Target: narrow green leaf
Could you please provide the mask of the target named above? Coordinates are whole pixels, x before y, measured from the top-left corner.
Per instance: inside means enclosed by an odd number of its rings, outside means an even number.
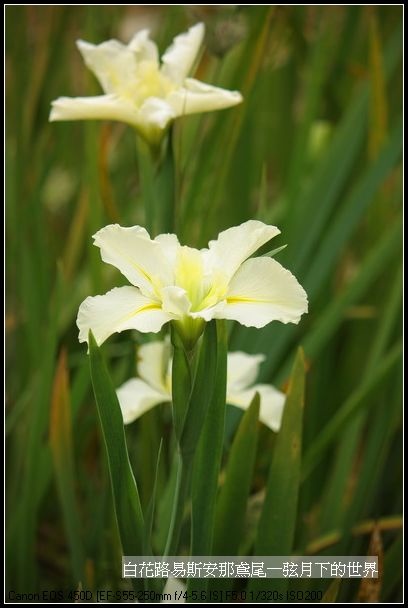
[[[174,162],[172,128],[163,143],[163,149],[148,146],[139,136],[137,145],[138,151],[139,173],[143,200],[145,207],[145,221],[151,236],[163,233],[174,232],[175,226],[175,167]]]
[[[101,353],[91,332],[89,332],[89,353],[92,382],[107,454],[114,501],[115,512],[124,555],[143,555],[144,541],[144,527],[143,516],[137,487],[130,463],[125,438],[123,420],[118,400],[104,361]]]
[[[173,147],[173,129],[171,128],[169,133],[165,142],[165,149],[163,157],[159,162],[156,172],[154,185],[155,191],[155,207],[157,211],[157,230],[158,234],[165,233],[171,233],[175,231],[175,177],[175,167]]]
[[[178,460],[177,453],[174,453],[170,466],[170,470],[168,476],[167,483],[162,494],[157,497],[157,511],[156,524],[154,530],[154,545],[160,555],[165,554],[165,547],[171,520],[173,499],[175,494]]]
[[[287,247],[287,244],[285,244],[268,252],[264,254],[263,253],[263,257],[273,257],[277,254],[283,250]]]
[[[305,378],[305,365],[303,351],[299,349],[294,362],[283,416],[282,425],[276,439],[272,461],[269,474],[266,496],[259,524],[256,545],[256,555],[288,555],[292,549],[300,474],[301,447]]]
[[[363,406],[368,395],[379,385],[398,362],[401,356],[402,348],[400,343],[391,349],[387,355],[376,368],[376,372],[367,380],[362,382],[354,391],[321,432],[315,440],[305,456],[302,474],[303,478],[307,477],[321,459],[324,452],[333,440],[337,438],[339,433],[354,414]]]
[[[267,206],[267,194],[268,184],[266,166],[267,165],[263,164],[262,168],[260,184],[259,189],[259,193],[257,214],[257,218],[261,220],[261,221],[265,218],[266,214]]]
[[[84,550],[81,535],[81,525],[77,505],[77,498],[75,492],[75,476],[72,440],[72,431],[71,412],[66,352],[62,350],[60,355],[54,381],[52,397],[50,420],[50,443],[56,481],[62,508],[67,538],[70,548],[74,583],[84,582]]]
[[[172,325],[171,330],[171,338],[173,349],[172,372],[172,404],[173,424],[176,437],[180,441],[190,397],[192,380],[190,365],[184,345],[176,329]]]
[[[301,183],[308,157],[308,144],[311,127],[318,111],[321,97],[324,89],[323,85],[333,51],[332,39],[333,35],[333,19],[323,19],[321,13],[316,24],[317,34],[313,45],[309,46],[309,55],[306,59],[305,97],[302,116],[297,128],[288,175],[289,190],[288,195],[289,204],[293,201]]]
[[[144,555],[154,555],[153,548],[152,538],[153,532],[153,525],[155,512],[156,502],[158,475],[163,442],[161,439],[160,443],[157,458],[151,497],[145,513],[144,536]],[[152,578],[147,578],[145,581],[145,590],[154,590],[160,592],[162,587],[164,586],[164,581]]]
[[[372,346],[368,355],[367,363],[365,373],[367,377],[373,373],[374,368],[386,351],[391,339],[393,331],[397,324],[401,314],[402,302],[402,292],[403,270],[400,264],[397,271],[395,279],[390,291],[388,299],[384,309],[381,313],[381,319]]]
[[[44,340],[40,340],[38,332],[42,330],[41,326],[37,327],[38,340],[43,344],[43,350],[41,362],[41,374],[36,399],[32,406],[24,445],[25,455],[17,506],[9,524],[12,530],[10,546],[14,548],[10,555],[11,562],[17,573],[17,581],[21,588],[32,590],[37,568],[34,554],[39,506],[44,493],[37,490],[45,490],[44,485],[39,483],[42,468],[37,466],[39,461],[45,457],[48,445],[44,444],[43,439],[47,432],[50,396],[54,374],[57,345],[57,326],[58,312],[65,294],[61,275],[59,272],[51,299],[48,315],[48,325]],[[51,472],[51,463],[49,463],[49,472]],[[30,509],[25,508],[30,503]]]
[[[369,543],[366,552],[367,556],[375,555],[378,559],[378,578],[364,577],[359,581],[359,587],[355,599],[356,602],[361,603],[368,603],[372,604],[379,603],[383,580],[383,571],[384,549],[382,534],[378,524],[375,524],[372,530]]]
[[[88,231],[87,238],[91,240],[92,235],[104,225],[104,216],[102,203],[100,197],[100,188],[98,166],[97,161],[99,150],[99,131],[97,125],[88,121],[84,124],[85,138],[85,145],[84,149],[85,157],[83,164],[84,170],[83,181],[88,197],[89,212],[88,217]],[[93,247],[88,249],[88,260],[93,289],[97,292],[100,292],[102,288],[102,272],[99,253]]]
[[[294,234],[290,239],[290,247],[288,251],[292,256],[290,268],[301,279],[302,271],[306,273],[310,259],[315,259],[315,249],[325,234],[327,222],[337,203],[345,185],[350,178],[350,172],[354,171],[357,157],[363,145],[368,105],[368,86],[362,86],[346,110],[325,157],[314,175],[309,178],[306,191],[300,192],[293,206],[298,209]],[[270,376],[277,361],[281,360],[282,355],[295,334],[295,330],[291,328],[267,327],[254,338],[246,328],[240,327],[233,333],[233,346],[254,352],[263,352],[267,355],[262,374],[265,379]],[[384,58],[387,78],[391,75],[398,63],[401,52],[401,30],[399,24],[387,43]],[[304,225],[310,226],[305,236]],[[293,248],[292,243],[298,243],[297,247]],[[312,216],[313,222],[309,223]]]
[[[316,293],[329,274],[334,262],[355,229],[368,205],[374,201],[376,192],[398,161],[402,150],[402,121],[398,121],[391,134],[389,142],[383,147],[377,161],[370,165],[356,185],[332,224],[326,232],[317,253],[308,269],[307,277],[304,283],[305,289],[310,297]]]
[[[139,178],[141,186],[142,195],[144,206],[145,224],[149,233],[153,236],[154,230],[154,219],[156,215],[154,189],[154,171],[152,159],[148,145],[139,137],[137,137],[138,167]]]
[[[214,391],[208,409],[194,462],[192,493],[192,532],[191,555],[211,555],[213,551],[213,543],[215,508],[219,474],[222,456],[224,435],[226,400],[227,357],[227,331],[225,321],[217,320],[217,359]],[[207,581],[196,579],[190,579],[188,587],[189,591],[207,588]]]
[[[268,478],[265,499],[259,523],[255,545],[254,555],[288,555],[292,552],[295,531],[300,477],[303,411],[304,403],[305,375],[305,368],[304,355],[302,349],[298,349],[291,373],[288,393],[284,410],[281,429],[277,435]],[[255,590],[265,588],[265,581],[252,579],[249,588]]]
[[[333,473],[328,478],[319,518],[320,529],[322,533],[331,529],[340,528],[347,504],[343,497],[352,474],[352,466],[359,454],[361,438],[367,415],[367,411],[360,413],[345,429],[339,439],[339,445],[336,451]],[[383,355],[387,347],[401,309],[402,297],[402,273],[399,267],[385,308],[381,315],[377,330],[371,345],[364,371],[364,377],[369,378]]]
[[[329,150],[306,194],[301,193],[302,211],[298,216],[297,236],[299,240],[299,246],[296,252],[296,262],[294,268],[297,272],[306,267],[308,258],[313,251],[314,246],[318,243],[319,237],[332,210],[339,194],[350,172],[354,167],[354,162],[361,147],[366,129],[369,98],[368,84],[363,84],[360,89],[356,98],[344,118],[342,125],[338,128],[337,133]],[[385,60],[385,73],[388,80],[397,64],[400,51],[400,31],[398,27],[387,45]],[[303,226],[312,215],[313,223],[309,225],[309,229],[305,235]],[[320,201],[317,209],[315,204],[316,200]]]
[[[197,369],[187,408],[177,451],[178,462],[176,484],[170,525],[165,550],[165,555],[175,555],[177,551],[185,504],[190,490],[194,457],[203,427],[206,415],[213,396],[217,356],[217,345],[216,322],[211,320],[205,327],[198,357]],[[183,364],[182,369],[183,376],[180,380],[173,371],[173,387],[177,386],[181,380],[185,382],[189,381]],[[181,394],[188,395],[188,388],[180,388]]]
[[[258,435],[258,424],[260,401],[259,394],[256,393],[249,407],[243,416],[230,450],[225,473],[225,482],[221,488],[217,502],[214,542],[214,555],[236,555],[242,538],[248,499],[255,460]]]
[[[155,482],[156,472],[159,476],[158,481],[160,484],[160,475],[162,467],[162,462],[160,465],[159,472],[156,471],[157,463],[157,457],[160,447],[162,431],[160,427],[162,423],[159,414],[159,408],[154,408],[144,414],[139,421],[137,439],[134,446],[129,444],[129,455],[131,462],[139,462],[140,465],[137,471],[138,486],[142,508],[144,512],[147,508],[153,492],[153,487]],[[134,452],[131,451],[134,447]]]
[[[343,545],[339,546],[340,553],[346,547],[352,528],[359,519],[367,517],[373,513],[373,505],[378,494],[378,488],[372,482],[373,469],[381,480],[393,476],[398,482],[401,478],[402,471],[398,474],[400,463],[396,465],[397,476],[386,468],[389,453],[394,451],[395,445],[402,446],[402,440],[400,433],[402,422],[402,399],[401,394],[402,386],[397,383],[402,378],[403,372],[398,370],[402,365],[402,348],[401,346],[397,363],[394,367],[394,376],[387,378],[387,383],[383,386],[381,391],[375,393],[371,400],[371,407],[366,413],[366,417],[369,422],[364,438],[364,454],[360,453],[359,482],[351,496],[351,500],[346,513],[343,524]],[[385,470],[385,477],[381,476]]]
[[[368,97],[367,87],[364,87],[358,94],[353,102],[349,107],[336,131],[332,142],[310,183],[306,192],[301,192],[292,206],[301,205],[301,211],[297,214],[295,230],[291,242],[296,239],[297,244],[293,269],[298,273],[306,267],[308,259],[317,243],[339,195],[355,163],[362,144],[366,130]],[[303,232],[305,224],[312,215],[314,221],[310,224],[307,233]],[[318,207],[315,202],[319,201]]]
[[[336,448],[333,458],[332,474],[328,478],[320,507],[319,518],[319,528],[321,535],[334,529],[341,529],[341,525],[345,510],[348,505],[344,498],[347,489],[347,485],[352,477],[353,470],[360,445],[361,435],[365,420],[364,412],[360,412],[344,429],[340,436],[336,440],[339,444]]]
[[[217,356],[217,346],[216,321],[210,321],[206,325],[201,346],[196,374],[186,415],[180,440],[180,447],[184,457],[191,459],[196,451],[197,445],[213,394]]]
[[[403,577],[404,568],[403,563],[404,548],[403,547],[403,535],[399,534],[385,553],[384,560],[383,583],[381,602],[394,601],[391,595],[394,590],[400,583]]]
[[[171,516],[168,531],[166,544],[164,552],[164,556],[173,555],[177,555],[181,530],[185,509],[187,499],[190,491],[192,470],[192,458],[184,458],[178,447],[176,454],[176,477],[174,489],[174,493],[172,503]]]
[[[387,88],[385,82],[383,67],[383,63],[382,38],[376,11],[370,11],[369,17],[370,69],[371,95],[369,143],[369,152],[371,157],[375,158],[378,153],[382,143],[387,134],[388,113],[387,100]]]
[[[227,352],[227,333],[224,321],[217,321],[217,365],[214,392],[208,410],[194,463],[194,467],[192,515],[192,555],[211,555],[212,550],[215,504],[222,453],[224,433],[226,400]]]
[[[381,240],[373,245],[361,264],[360,271],[345,290],[332,302],[321,316],[319,322],[306,338],[304,348],[308,356],[316,356],[328,341],[344,318],[344,313],[347,307],[358,301],[372,283],[389,264],[392,256],[396,254],[400,247],[401,239],[401,218],[396,218]]]
[[[158,473],[162,449],[162,439],[160,442],[157,458],[153,486],[152,493],[146,512],[144,530],[145,528],[144,547],[144,554],[149,555],[153,555],[152,548],[152,542],[151,542],[156,501],[157,485]]]
[[[256,393],[249,407],[242,418],[230,450],[225,472],[225,481],[220,490],[217,500],[217,506],[215,520],[213,550],[213,555],[239,555],[239,549],[244,535],[249,495],[255,462],[258,437],[258,423],[260,403],[260,396]],[[210,590],[225,591],[233,588],[234,581],[230,579],[216,579],[209,582]]]
[[[34,375],[28,385],[24,389],[19,398],[14,404],[12,409],[10,411],[6,409],[5,428],[5,433],[6,437],[13,432],[18,424],[23,418],[23,416],[33,399],[38,389],[39,379],[38,375]]]

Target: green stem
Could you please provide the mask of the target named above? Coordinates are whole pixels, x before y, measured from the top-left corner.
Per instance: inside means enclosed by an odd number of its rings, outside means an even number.
[[[145,213],[145,224],[148,231],[153,236],[154,228],[155,207],[154,184],[154,165],[152,161],[152,155],[150,150],[146,143],[138,136],[137,146],[138,156],[139,176]]]
[[[89,221],[88,225],[89,235],[89,239],[105,224],[99,192],[99,180],[97,164],[95,160],[98,156],[98,143],[96,125],[87,123],[85,131],[85,178],[88,190],[89,208]],[[94,247],[89,248],[90,264],[90,269],[93,289],[97,293],[101,292],[102,284],[102,274],[99,254]]]
[[[224,320],[216,320],[217,330],[216,337],[217,341],[216,364],[213,392],[196,452],[192,483],[191,555],[212,555],[215,520],[215,512],[218,481],[222,458],[224,437],[226,402],[227,354],[227,328]],[[188,579],[188,592],[203,590],[207,590],[208,579]]]
[[[163,233],[172,233],[175,228],[175,166],[173,150],[173,133],[171,129],[160,147],[149,146],[139,138],[138,145],[138,153],[139,171],[143,201],[145,210],[145,220],[146,226],[151,236]]]
[[[156,205],[158,224],[158,233],[171,233],[175,231],[176,225],[176,205],[175,194],[176,170],[173,147],[173,131],[171,128],[164,143],[165,149],[163,155],[157,167],[155,184]]]
[[[165,555],[173,555],[177,552],[185,506],[186,502],[190,495],[193,461],[204,423],[212,397],[215,380],[217,348],[216,322],[212,321],[206,325],[199,351],[198,361],[196,366],[197,341],[192,350],[186,351],[183,340],[178,331],[176,326],[172,325],[172,342],[174,348],[172,378],[172,394],[174,427],[177,440],[177,454],[178,464],[171,519],[165,550]]]
[[[172,324],[171,333],[171,339],[173,347],[172,380],[172,397],[173,425],[177,441],[177,473],[170,524],[165,549],[165,555],[174,555],[177,550],[180,534],[185,504],[189,491],[191,476],[191,459],[183,453],[180,446],[184,423],[190,400],[192,385],[192,366],[197,348],[193,347],[191,351],[187,352],[177,327]]]
[[[196,451],[192,488],[192,555],[212,555],[216,498],[218,486],[218,479],[221,466],[223,449],[226,405],[227,353],[227,332],[225,320],[217,320],[217,359],[215,375],[215,386]],[[211,450],[207,449],[211,444]]]
[[[173,425],[178,443],[181,437],[191,392],[192,380],[192,376],[191,363],[194,357],[195,349],[188,353],[185,349],[182,339],[174,324],[171,329],[171,339],[173,347],[172,378],[172,399]]]
[[[177,453],[178,465],[175,492],[171,518],[164,556],[175,555],[178,549],[180,535],[185,505],[188,496],[190,491],[192,468],[192,458],[184,458],[180,450]]]

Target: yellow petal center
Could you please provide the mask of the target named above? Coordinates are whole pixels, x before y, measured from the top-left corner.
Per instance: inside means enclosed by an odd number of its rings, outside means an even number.
[[[115,86],[117,92],[120,96],[133,103],[138,107],[141,107],[145,100],[151,97],[164,98],[173,90],[175,89],[175,85],[167,78],[161,74],[159,67],[155,62],[146,60],[138,63],[136,77],[134,80],[127,82],[120,82],[116,81]],[[113,80],[116,76],[112,74]]]
[[[204,267],[202,253],[199,251],[183,245],[179,250],[175,273],[175,284],[185,290],[191,305],[191,312],[197,312],[209,307],[213,306],[224,298],[227,290],[227,282],[221,273],[216,274],[206,275]]]

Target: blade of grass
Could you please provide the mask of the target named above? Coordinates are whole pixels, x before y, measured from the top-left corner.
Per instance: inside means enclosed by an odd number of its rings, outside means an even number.
[[[364,445],[364,451],[361,458],[359,472],[359,482],[352,495],[352,500],[344,518],[343,527],[345,537],[343,546],[347,546],[347,542],[350,536],[350,532],[355,522],[362,517],[378,515],[378,508],[376,504],[376,498],[381,492],[377,485],[372,483],[372,471],[375,470],[379,478],[387,463],[387,457],[395,442],[402,443],[398,430],[402,425],[401,390],[401,383],[395,388],[396,379],[402,379],[402,370],[398,374],[388,380],[388,384],[383,387],[383,395],[379,394],[376,400],[376,407],[369,419],[367,435]],[[400,359],[398,367],[403,364]]]
[[[329,306],[320,319],[318,325],[305,337],[305,351],[309,357],[316,357],[344,318],[344,310],[353,303],[357,302],[360,298],[389,264],[392,257],[397,253],[400,246],[401,225],[399,217],[384,235],[381,241],[373,246],[363,261],[359,272],[344,292],[338,295]]]
[[[195,377],[180,439],[180,448],[183,455],[189,459],[194,456],[197,448],[197,444],[202,432],[204,422],[208,412],[209,405],[213,396],[217,357],[217,326],[215,321],[209,321],[206,325],[200,350],[200,354]]]
[[[149,555],[153,555],[152,543],[153,533],[153,527],[155,512],[158,481],[158,476],[162,447],[162,440],[159,446],[154,477],[152,492],[148,506],[146,510],[145,517],[144,551],[144,554]],[[160,582],[160,580],[149,578],[145,580],[145,589],[160,592],[164,585],[164,581]]]
[[[25,459],[20,488],[20,499],[19,506],[12,515],[10,523],[11,528],[15,530],[17,538],[12,541],[10,545],[14,545],[13,556],[18,563],[13,566],[16,570],[17,582],[24,589],[35,589],[35,582],[37,574],[36,562],[34,557],[39,502],[32,498],[38,496],[37,487],[38,476],[41,470],[37,468],[37,464],[45,447],[44,442],[48,421],[49,402],[53,380],[57,343],[57,326],[58,314],[63,296],[63,286],[61,275],[59,274],[49,308],[49,316],[46,337],[41,341],[42,346],[41,373],[37,397],[30,412],[30,422],[25,440]],[[29,503],[30,509],[25,508]]]
[[[255,461],[258,438],[258,424],[260,401],[259,394],[257,393],[243,416],[230,450],[225,472],[225,480],[218,495],[214,532],[214,540],[213,551],[215,555],[238,555],[240,543],[244,533],[244,529],[248,498],[250,490]],[[218,591],[232,589],[234,581],[230,579],[217,580],[210,581],[211,588]]]
[[[87,204],[89,208],[89,212],[85,210],[88,220],[88,230],[87,234],[88,242],[91,242],[91,238],[104,224],[104,219],[100,197],[99,188],[99,178],[97,162],[99,142],[99,133],[98,126],[89,121],[84,125],[85,133],[85,154],[84,165],[86,169],[84,177],[84,185],[86,189],[87,199]],[[88,247],[88,260],[92,282],[92,288],[97,293],[102,292],[102,277],[101,270],[100,255],[96,247]]]
[[[214,540],[214,555],[237,555],[238,548],[243,534],[243,528],[255,460],[258,434],[258,424],[260,401],[259,394],[257,393],[243,416],[230,450],[225,472],[225,480],[220,490],[217,502]]]
[[[268,477],[265,500],[259,522],[254,551],[254,555],[290,555],[293,548],[297,512],[301,465],[302,425],[303,416],[305,381],[305,365],[303,351],[299,348],[294,362],[280,430],[277,436]],[[259,579],[250,579],[249,590],[259,590],[267,588],[266,581]],[[283,580],[278,583],[279,589],[284,589],[287,581]]]
[[[401,533],[393,542],[385,553],[384,560],[384,578],[381,599],[382,602],[395,600],[392,596],[393,592],[402,579],[403,573],[403,539]]]
[[[383,565],[384,551],[382,537],[379,529],[376,525],[371,534],[369,545],[367,549],[367,555],[376,555],[378,558],[378,578],[372,578],[366,577],[361,580],[358,591],[357,597],[357,601],[363,603],[379,603],[383,578]]]
[[[154,531],[154,546],[157,550],[159,555],[163,555],[165,552],[165,546],[172,515],[173,498],[176,490],[177,470],[178,462],[177,453],[175,452],[171,461],[169,475],[167,484],[162,495],[158,497],[156,528]]]
[[[319,287],[323,284],[339,254],[361,218],[368,205],[373,202],[377,190],[394,167],[400,156],[402,148],[402,141],[401,132],[402,122],[398,121],[391,134],[389,142],[385,146],[378,158],[377,162],[371,164],[353,189],[350,196],[343,205],[340,212],[336,217],[332,227],[326,233],[323,242],[309,268],[304,285],[310,298],[317,292]]]
[[[152,555],[152,536],[154,517],[156,501],[157,485],[158,473],[162,449],[162,442],[161,440],[157,456],[156,466],[151,497],[148,506],[146,510],[145,521],[144,551],[145,555]]]
[[[300,244],[295,250],[291,245],[287,250],[288,254],[293,254],[290,269],[295,271],[301,280],[303,274],[297,270],[301,268],[306,269],[310,257],[314,252],[314,248],[324,234],[325,224],[335,205],[347,180],[354,169],[356,156],[361,148],[364,131],[363,127],[367,113],[368,90],[366,85],[356,94],[354,102],[349,108],[337,130],[337,134],[317,172],[311,179],[307,192],[302,194],[302,199],[297,206],[299,210],[298,223],[298,236],[295,242]],[[263,369],[263,375],[269,376],[293,337],[295,330],[287,328],[266,328],[254,341],[251,332],[239,326],[232,337],[234,346],[253,352],[264,352],[268,357]],[[388,76],[394,71],[400,56],[401,29],[397,27],[388,42],[385,57],[385,71]],[[306,235],[303,231],[306,224],[308,228]],[[311,217],[313,217],[313,223],[309,226]],[[316,211],[316,201],[320,202]]]
[[[227,354],[227,334],[224,320],[217,320],[217,364],[213,396],[208,409],[199,443],[194,465],[192,496],[192,532],[191,555],[211,555],[213,550],[213,542],[215,507],[218,483],[218,479],[221,463],[224,435],[226,400]]]
[[[115,513],[124,555],[143,555],[144,541],[144,521],[136,482],[130,464],[126,445],[122,415],[117,397],[100,350],[91,332],[89,338],[89,353],[92,382],[100,421],[108,459],[110,476],[114,500]]]
[[[369,16],[369,42],[370,44],[369,55],[372,89],[371,93],[370,116],[369,142],[369,151],[371,158],[375,158],[377,155],[387,134],[387,95],[384,76],[381,37],[378,23],[378,19],[376,11],[372,9]]]
[[[337,451],[333,474],[328,481],[324,499],[322,504],[320,516],[320,525],[322,531],[340,526],[345,507],[343,498],[347,482],[350,477],[353,460],[358,455],[359,445],[359,440],[362,428],[367,416],[362,412],[344,432]],[[401,270],[398,270],[391,293],[384,312],[381,316],[381,321],[371,346],[364,374],[367,379],[371,375],[386,349],[401,306],[402,276]]]
[[[79,197],[77,207],[72,221],[70,227],[65,246],[63,256],[64,271],[68,279],[72,277],[77,266],[82,244],[84,239],[89,210],[86,192],[82,191]]]
[[[192,372],[190,368],[189,357],[192,363],[195,353],[188,354],[180,337],[177,331],[172,326],[171,331],[171,339],[173,348],[172,371],[172,409],[174,432],[179,442],[181,438],[183,429],[191,393],[192,380]]]
[[[363,521],[355,525],[352,530],[353,536],[359,536],[367,534],[371,534],[374,528],[377,527],[384,532],[388,531],[399,530],[403,527],[403,519],[402,515],[396,515],[377,519],[372,519]],[[295,552],[296,555],[302,554],[313,555],[317,555],[327,550],[328,548],[338,544],[342,536],[342,532],[339,530],[332,530],[324,535],[309,542],[304,549],[298,548]]]
[[[361,147],[366,127],[369,97],[368,85],[364,84],[344,120],[343,126],[338,129],[337,134],[327,155],[311,185],[307,194],[302,196],[303,203],[298,218],[299,222],[296,236],[300,245],[296,251],[294,269],[297,273],[305,266],[310,255],[329,216],[342,187],[353,166],[358,152]],[[388,80],[397,66],[400,50],[400,32],[399,27],[394,33],[386,49],[385,62],[385,74]],[[312,213],[313,221],[305,235],[303,228]],[[320,201],[319,206],[316,210],[315,201]]]
[[[172,516],[165,549],[165,555],[175,555],[178,547],[181,527],[186,501],[190,491],[194,457],[203,426],[213,395],[214,388],[217,356],[217,346],[216,321],[206,323],[199,354],[197,369],[186,412],[177,450],[178,465],[175,494],[173,503]],[[173,376],[173,387],[178,380],[177,376]]]
[[[366,400],[372,391],[377,388],[399,361],[401,356],[402,348],[400,343],[391,349],[384,358],[382,362],[376,367],[376,372],[367,380],[361,382],[360,386],[357,387],[343,405],[337,412],[315,440],[313,444],[305,455],[302,475],[304,480],[308,476],[323,456],[324,452],[331,443],[338,435],[345,425],[357,411],[367,403]]]
[[[62,350],[60,354],[55,376],[51,403],[50,424],[50,444],[57,486],[62,508],[68,542],[69,544],[72,563],[73,581],[77,584],[84,580],[84,550],[80,532],[82,528],[78,511],[75,490],[75,475],[72,436],[71,412],[66,352]]]
[[[308,146],[310,129],[317,114],[331,54],[331,48],[333,40],[333,24],[320,13],[317,17],[319,22],[316,26],[317,32],[313,45],[310,46],[309,55],[306,59],[306,65],[304,103],[303,113],[296,132],[291,161],[288,174],[288,212],[296,218],[296,209],[292,205],[300,186],[304,172],[308,153]],[[289,226],[291,225],[290,217]]]

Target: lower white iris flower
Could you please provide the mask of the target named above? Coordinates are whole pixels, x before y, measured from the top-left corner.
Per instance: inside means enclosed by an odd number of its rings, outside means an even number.
[[[209,85],[187,77],[196,62],[204,36],[204,25],[200,23],[192,27],[187,32],[176,37],[171,45],[164,54],[160,65],[157,45],[150,39],[148,30],[138,31],[127,46],[114,39],[95,45],[79,40],[77,44],[87,66],[94,72],[104,91],[104,95],[93,97],[81,97],[75,98],[61,97],[52,102],[50,121],[95,119],[123,121],[132,125],[151,144],[158,143],[167,128],[173,120],[182,115],[212,111],[236,105],[243,100],[239,92],[231,91]]]
[[[103,296],[88,297],[80,306],[77,319],[80,342],[87,342],[90,329],[99,345],[114,333],[129,329],[157,333],[166,322],[173,321],[186,346],[191,347],[201,334],[205,322],[215,319],[233,319],[246,326],[260,328],[275,320],[285,323],[298,323],[302,314],[307,311],[307,295],[293,275],[275,260],[269,257],[250,258],[258,249],[279,233],[279,229],[256,220],[250,220],[240,225],[221,232],[216,240],[210,241],[208,249],[199,250],[181,245],[175,234],[162,234],[152,240],[144,228],[138,226],[126,228],[116,225],[108,225],[94,235],[94,244],[100,248],[103,261],[117,267],[133,286],[116,287]]]
[[[138,370],[139,378],[134,378],[127,381],[118,389],[117,393],[125,425],[129,424],[157,405],[163,403],[171,402],[171,348],[168,342],[155,341],[141,346],[138,352]],[[260,421],[274,431],[279,431],[280,427],[285,400],[285,395],[269,384],[254,384],[257,377],[260,365],[265,358],[263,355],[250,355],[243,352],[228,353],[227,364],[227,403],[245,409],[249,406],[257,391],[260,396]]]

